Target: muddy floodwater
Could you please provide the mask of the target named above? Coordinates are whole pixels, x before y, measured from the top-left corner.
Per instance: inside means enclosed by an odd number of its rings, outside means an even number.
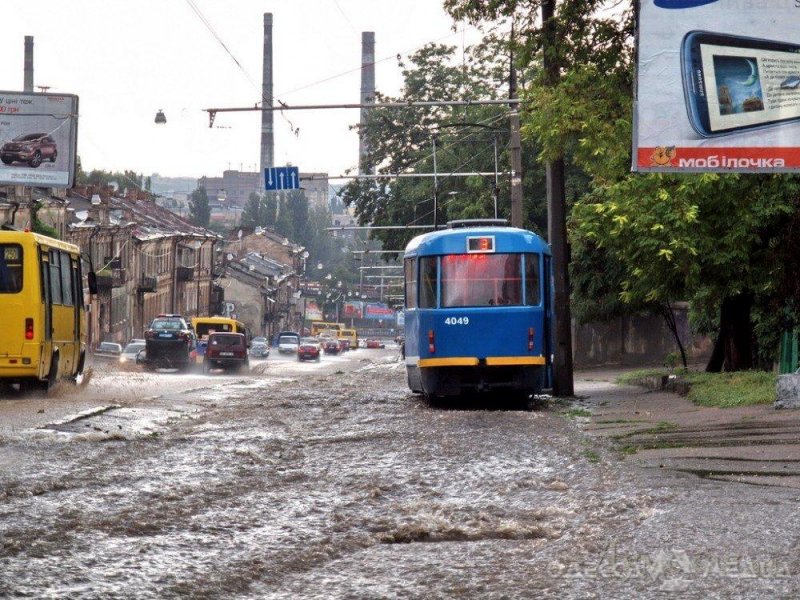
[[[273,355],[243,375],[152,373],[98,366],[84,388],[63,386],[51,397],[6,392],[0,400],[0,597],[65,598],[778,598],[798,597],[799,491],[722,482],[657,468],[644,468],[580,428],[564,403],[546,402],[531,409],[512,405],[496,411],[490,402],[431,406],[408,392],[396,348],[361,350],[309,364]],[[615,386],[578,380],[576,392],[602,402],[620,392]]]

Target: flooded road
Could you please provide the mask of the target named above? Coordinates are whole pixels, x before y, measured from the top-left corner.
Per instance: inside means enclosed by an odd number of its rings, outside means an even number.
[[[0,597],[139,598],[192,597],[205,598],[640,597],[790,597],[797,593],[797,491],[707,481],[684,475],[641,469],[584,434],[558,402],[536,410],[483,410],[484,406],[431,407],[408,392],[396,349],[356,351],[309,364],[274,355],[241,375],[120,372],[98,368],[85,388],[63,388],[53,397],[7,397],[0,401]],[[619,393],[586,383],[591,394]]]

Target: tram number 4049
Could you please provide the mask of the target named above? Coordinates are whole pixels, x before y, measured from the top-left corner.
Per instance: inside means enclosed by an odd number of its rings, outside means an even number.
[[[469,317],[449,317],[444,320],[444,324],[449,325],[469,325]]]

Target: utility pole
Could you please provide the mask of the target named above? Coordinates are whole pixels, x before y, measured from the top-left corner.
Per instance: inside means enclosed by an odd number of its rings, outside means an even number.
[[[511,38],[509,88],[509,105],[511,109],[510,118],[510,147],[511,169],[511,226],[520,228],[524,226],[523,211],[522,168],[521,151],[519,105],[517,101],[517,83],[513,49],[514,39],[514,31],[512,23]]]
[[[574,396],[570,301],[568,272],[569,256],[567,239],[564,160],[562,156],[546,163],[546,187],[548,210],[548,236],[552,254],[552,262],[554,274],[554,303],[555,325],[554,371],[553,392],[555,396]],[[548,85],[555,86],[560,78],[558,59],[554,58],[553,51],[557,43],[554,16],[556,0],[543,0],[541,7],[543,33],[543,63]]]

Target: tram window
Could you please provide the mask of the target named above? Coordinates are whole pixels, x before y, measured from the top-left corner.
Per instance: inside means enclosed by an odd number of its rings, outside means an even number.
[[[541,257],[537,254],[525,254],[525,261],[526,289],[526,305],[538,305],[540,301],[539,261]]]
[[[420,260],[420,295],[419,304],[420,308],[436,308],[437,261],[437,257],[422,257]]]
[[[15,244],[0,244],[0,293],[19,293],[22,289],[22,277],[23,273],[22,264],[22,246]]]
[[[441,285],[442,307],[522,305],[521,254],[464,254],[443,256],[441,262]]]
[[[417,304],[416,300],[417,292],[417,283],[416,258],[408,258],[404,260],[405,297],[405,305],[407,309],[411,309],[416,308]]]

